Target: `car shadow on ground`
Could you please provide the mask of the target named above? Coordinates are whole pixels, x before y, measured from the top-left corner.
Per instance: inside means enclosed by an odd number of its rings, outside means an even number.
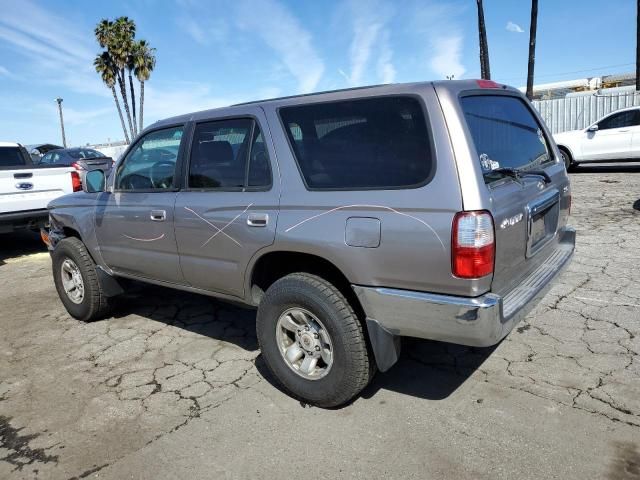
[[[127,282],[126,289],[127,293],[117,298],[113,316],[119,318],[134,314],[232,344],[249,351],[255,351],[259,348],[255,333],[256,311],[201,295],[135,282]],[[381,388],[424,399],[439,400],[447,398],[473,374],[491,354],[495,348],[476,348],[419,339],[404,338],[400,360],[387,373],[378,372],[369,386],[360,395],[370,400]],[[267,367],[261,355],[256,358],[256,367],[261,375],[278,390],[283,390]]]
[[[47,250],[46,246],[41,239],[39,233],[27,230],[17,232],[4,234],[0,234],[0,266],[4,265],[5,261],[13,258],[17,258],[35,253],[46,252]]]

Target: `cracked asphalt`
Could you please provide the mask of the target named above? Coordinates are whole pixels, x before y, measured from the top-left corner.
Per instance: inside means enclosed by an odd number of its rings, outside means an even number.
[[[640,479],[640,289],[640,165],[583,167],[571,175],[574,197],[571,223],[578,229],[578,245],[573,264],[539,306],[497,348],[477,349],[420,340],[406,340],[400,364],[377,378],[353,404],[333,411],[310,408],[282,394],[266,371],[256,346],[254,312],[209,298],[137,284],[120,301],[112,319],[86,324],[70,318],[57,298],[51,276],[50,261],[36,237],[26,233],[0,237],[0,478],[70,479],[75,478],[272,478],[291,475],[304,478],[445,478],[464,479],[553,478]]]

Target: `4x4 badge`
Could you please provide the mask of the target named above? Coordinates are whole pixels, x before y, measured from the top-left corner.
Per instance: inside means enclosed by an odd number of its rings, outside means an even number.
[[[520,213],[516,215],[508,218],[506,218],[500,223],[500,227],[501,229],[505,229],[518,223],[523,219],[523,213]]]

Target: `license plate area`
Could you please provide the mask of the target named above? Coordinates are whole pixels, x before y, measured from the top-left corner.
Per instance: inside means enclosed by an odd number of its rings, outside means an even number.
[[[530,257],[534,255],[556,236],[559,216],[559,201],[560,197],[559,192],[556,190],[546,194],[527,205],[528,220],[527,257]]]

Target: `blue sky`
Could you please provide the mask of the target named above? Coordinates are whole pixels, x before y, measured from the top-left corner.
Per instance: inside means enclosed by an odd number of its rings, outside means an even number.
[[[328,1],[258,0],[135,0],[88,2],[81,0],[0,0],[0,139],[25,143],[60,142],[55,96],[63,97],[68,143],[75,145],[123,138],[112,95],[93,70],[92,62],[99,49],[92,32],[99,19],[125,15],[134,19],[138,28],[137,38],[147,39],[157,50],[157,67],[146,87],[145,123],[182,113],[263,98],[371,84],[439,79],[452,74],[457,78],[478,78],[479,72],[475,0]],[[635,70],[635,2],[631,0],[590,1],[586,0],[540,0],[536,60],[536,84]],[[524,85],[526,77],[530,3],[525,0],[484,0],[492,74],[493,79],[517,86]]]

